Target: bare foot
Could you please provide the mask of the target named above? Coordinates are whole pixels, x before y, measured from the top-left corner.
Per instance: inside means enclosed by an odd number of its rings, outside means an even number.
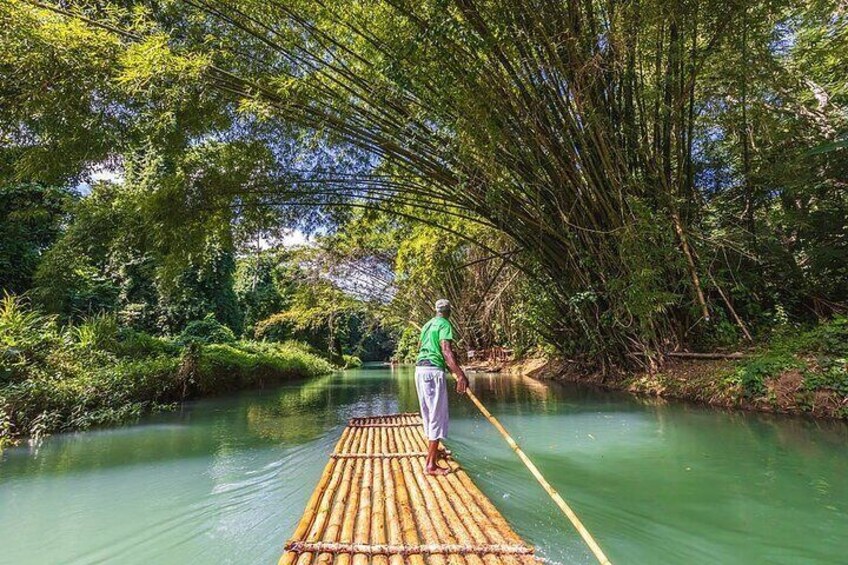
[[[451,470],[436,466],[434,467],[425,467],[425,474],[435,476],[443,476],[449,474]]]

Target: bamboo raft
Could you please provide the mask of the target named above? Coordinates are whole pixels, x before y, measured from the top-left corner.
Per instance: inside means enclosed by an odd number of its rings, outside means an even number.
[[[424,475],[427,444],[418,414],[397,414],[384,416],[352,419],[343,432],[295,531],[285,546],[279,565],[525,565],[537,564],[533,548],[524,543],[493,505],[447,452],[444,457],[452,473],[439,477]]]

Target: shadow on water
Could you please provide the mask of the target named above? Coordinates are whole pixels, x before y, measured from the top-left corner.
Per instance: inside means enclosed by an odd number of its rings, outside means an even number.
[[[125,427],[51,437],[37,448],[7,449],[0,464],[0,562],[21,563],[119,561],[133,563],[273,563],[296,522],[345,423],[351,417],[417,410],[412,368],[367,368],[184,405],[180,411],[155,415]],[[839,562],[847,554],[844,534],[848,529],[848,427],[843,423],[709,409],[699,406],[601,391],[590,387],[492,375],[473,375],[472,387],[484,403],[495,413],[551,482],[572,504],[615,563]],[[450,445],[462,465],[522,535],[546,557],[561,563],[592,563],[590,553],[499,436],[468,401],[452,394]]]

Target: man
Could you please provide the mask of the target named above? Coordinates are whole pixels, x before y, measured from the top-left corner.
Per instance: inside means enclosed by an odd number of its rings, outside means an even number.
[[[424,471],[431,475],[445,475],[450,471],[437,465],[440,441],[446,439],[448,428],[448,404],[446,380],[447,368],[457,376],[456,390],[458,394],[465,394],[468,384],[468,379],[455,359],[452,348],[452,343],[454,339],[453,328],[449,320],[451,310],[450,303],[443,298],[435,303],[436,316],[426,323],[422,328],[419,344],[419,352],[416,363],[415,382],[418,395],[425,434],[428,439],[428,452]]]

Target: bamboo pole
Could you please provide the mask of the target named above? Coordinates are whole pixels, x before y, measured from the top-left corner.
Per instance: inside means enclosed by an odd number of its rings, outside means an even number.
[[[486,521],[491,525],[487,531],[493,543],[514,544],[521,544],[522,540],[512,529],[497,509],[492,503],[473,483],[468,475],[464,471],[447,476],[450,478],[455,478],[459,485],[461,485],[461,491],[465,492],[467,496],[473,499],[482,513],[484,524]],[[506,559],[511,560],[508,556]]]
[[[357,428],[385,428],[408,427],[413,427],[422,425],[420,422],[411,421],[408,423],[396,423],[386,422],[364,423],[351,424],[350,427]]]
[[[386,459],[374,461],[375,486],[378,490],[375,495],[375,512],[378,516],[376,522],[372,524],[372,542],[377,543],[385,543],[390,540],[388,530],[392,527],[391,520],[397,515],[390,515],[388,491],[394,487],[388,484],[390,479],[386,473]],[[377,429],[379,441],[377,445],[381,453],[389,453],[388,436],[388,429]],[[390,565],[389,558],[373,559],[374,565]],[[398,563],[395,558],[393,564]]]
[[[344,543],[338,542],[292,542],[291,547],[296,551],[302,551],[306,550],[341,555],[353,553],[360,553],[366,555],[385,558],[389,555],[435,554],[469,556],[478,556],[487,554],[500,555],[529,555],[532,549],[526,546],[494,545],[437,544],[426,544],[414,546],[404,545]]]
[[[447,496],[456,504],[461,504],[460,515],[475,518],[467,520],[467,528],[477,544],[503,544],[508,543],[507,538],[498,529],[485,512],[478,504],[467,488],[461,483],[458,475],[466,475],[465,471],[455,470],[446,477],[442,484]],[[514,565],[518,562],[516,558],[511,556],[498,557],[492,554],[487,554],[482,557],[486,565]]]
[[[423,457],[421,461],[416,461],[413,466],[413,460],[407,459],[399,460],[405,481],[406,489],[416,518],[415,522],[425,544],[436,544],[441,542],[432,521],[430,513],[427,509],[427,505],[418,487],[415,477],[419,473],[423,473]],[[428,556],[427,562],[431,565],[446,565],[445,557],[440,554]],[[394,430],[396,442],[406,448],[406,442],[398,435],[398,430]]]
[[[303,538],[318,514],[328,491],[332,490],[331,485],[337,476],[334,472],[337,462],[331,458],[325,467],[318,484],[308,502],[304,513],[293,534],[291,539],[298,540]],[[352,433],[346,427],[335,446],[336,450],[347,448],[350,444]],[[292,565],[299,556],[293,552],[285,552],[279,561],[279,565]]]
[[[461,508],[456,508],[456,503],[461,500],[453,494],[449,494],[448,490],[441,487],[453,478],[456,473],[460,473],[460,466],[454,460],[445,460],[451,472],[437,481],[437,477],[427,477],[443,494],[442,500],[446,500],[450,501],[450,505],[454,511],[450,520],[458,520],[463,521],[470,535],[475,527],[478,532],[483,532],[474,521],[479,517],[474,514],[473,510],[467,507],[463,503]],[[423,430],[419,425],[418,429],[405,431],[412,445],[416,444],[425,449],[428,442],[423,432]],[[504,563],[507,565],[514,565],[516,562],[514,557],[507,555],[500,560],[495,559],[495,563]],[[487,543],[487,538],[477,538],[481,543]],[[473,515],[474,519],[470,519]]]
[[[373,488],[370,535],[370,543],[377,545],[383,545],[387,543],[385,516],[386,505],[385,494],[385,487],[383,479],[383,464],[384,460],[373,460],[371,463],[373,467]],[[388,558],[384,555],[377,555],[372,558],[372,565],[388,565]],[[383,443],[385,436],[385,429],[378,429],[379,443]]]
[[[343,542],[352,543],[354,540],[354,534],[356,511],[358,507],[364,466],[362,460],[357,460],[352,487],[352,493],[348,500],[344,510],[344,519],[340,539]],[[352,556],[348,554],[344,554],[337,557],[337,565],[348,565]]]
[[[329,523],[323,535],[323,540],[332,541],[351,542],[350,525],[346,530],[345,526],[347,521],[348,511],[347,505],[350,498],[358,499],[359,493],[359,483],[358,479],[361,474],[361,466],[351,460],[349,465],[345,467],[342,479],[342,487],[336,497]],[[346,450],[357,452],[363,440],[360,430],[354,430]],[[318,556],[318,565],[326,565],[334,560],[335,554],[327,552]]]
[[[363,459],[363,476],[360,491],[360,496],[358,509],[356,515],[356,525],[354,535],[354,541],[361,543],[368,543],[369,539],[371,519],[372,483],[372,474],[373,460],[369,459]],[[363,445],[365,453],[373,449],[374,433],[374,428],[368,428],[364,430],[367,442]],[[353,565],[368,565],[370,557],[363,554],[359,553],[353,555],[352,561]]]
[[[747,355],[739,352],[729,353],[704,353],[682,352],[667,352],[666,356],[674,358],[708,360],[722,360],[727,359],[734,360],[745,359]]]
[[[385,493],[385,502],[387,533],[388,544],[403,545],[403,540],[401,525],[401,520],[398,511],[394,480],[390,461],[384,459],[381,463]],[[389,565],[403,565],[404,561],[403,557],[399,555],[392,555],[389,560]],[[388,433],[385,438],[388,440]]]
[[[379,451],[383,453],[391,453],[388,446],[388,442],[389,432],[386,430],[379,430],[378,436],[380,441],[378,443],[379,447]]]
[[[569,520],[581,536],[599,562],[604,565],[611,565],[611,563],[593,537],[570,507],[561,496],[549,483],[534,464],[514,440],[508,432],[480,401],[469,388],[466,392],[467,395],[484,416],[498,431],[539,483]]]
[[[353,479],[352,490],[353,494],[349,498],[345,506],[341,535],[341,540],[347,542],[354,542],[355,523],[361,490],[361,486],[363,471],[363,465],[361,460],[354,459],[355,463],[355,470]],[[364,430],[358,429],[354,430],[356,441],[350,446],[349,452],[359,452],[363,447],[366,437]],[[348,565],[351,559],[349,554],[338,555],[337,558],[340,565]]]
[[[459,523],[452,524],[449,516],[445,514],[444,506],[450,504],[433,487],[433,481],[435,477],[429,476],[424,473],[426,457],[422,457],[410,462],[413,469],[413,478],[417,485],[427,512],[440,543],[447,544],[458,544],[461,540],[457,535],[456,527],[461,528]],[[407,449],[414,447],[413,431],[408,428],[402,428],[397,431]],[[449,565],[466,565],[467,561],[465,556],[450,552],[447,556]],[[480,565],[478,561],[472,565]]]
[[[356,479],[351,477],[356,466],[357,468],[359,461],[355,463],[346,465],[341,480],[341,485],[333,503],[332,510],[327,525],[321,537],[321,541],[333,542],[338,541],[343,526],[344,512],[351,490],[353,490],[355,497],[357,489],[352,489],[351,486],[356,483]],[[334,560],[334,554],[327,552],[318,554],[317,565],[327,565]]]
[[[367,459],[390,458],[409,458],[426,457],[427,453],[426,451],[417,451],[413,452],[387,453],[384,452],[364,453],[340,453],[332,454],[331,457],[335,459]],[[445,453],[449,453],[447,450]]]
[[[408,545],[419,544],[419,537],[411,507],[409,492],[407,488],[402,466],[398,459],[387,460],[390,467],[396,503],[400,520],[400,528],[403,542]],[[424,565],[425,561],[422,555],[412,555],[405,560],[410,565]],[[400,449],[395,436],[395,429],[388,434],[388,443],[391,449]]]
[[[459,544],[474,545],[475,541],[466,527],[465,520],[470,518],[466,512],[461,510],[457,512],[441,485],[442,481],[437,477],[422,473],[415,476],[426,496],[430,495],[435,502],[433,506],[437,508],[434,521],[447,540],[454,538]],[[469,565],[483,565],[479,555],[466,555],[464,561]],[[406,435],[410,446],[414,446],[415,438],[411,430],[407,428],[400,431]],[[418,438],[422,437],[419,430]],[[460,557],[457,561],[462,562]]]

